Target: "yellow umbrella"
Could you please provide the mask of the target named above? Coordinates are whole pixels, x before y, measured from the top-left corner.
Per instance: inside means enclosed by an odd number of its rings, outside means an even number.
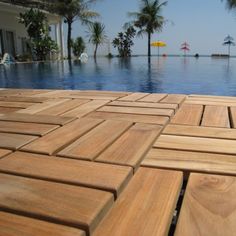
[[[159,49],[160,47],[164,47],[168,45],[164,42],[160,41],[154,41],[156,42],[152,42],[151,45],[151,46],[156,47],[158,47],[158,57],[159,55]]]

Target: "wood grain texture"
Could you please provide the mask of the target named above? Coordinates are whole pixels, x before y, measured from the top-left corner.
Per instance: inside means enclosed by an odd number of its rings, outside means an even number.
[[[115,142],[100,155],[96,160],[107,163],[113,163],[123,165],[127,165],[137,169],[141,161],[145,154],[152,145],[154,141],[162,130],[162,127],[160,126],[144,124],[136,124],[126,132]]]
[[[169,120],[169,118],[164,116],[158,116],[146,115],[128,114],[119,113],[103,112],[97,112],[99,111],[90,113],[87,117],[99,119],[115,120],[128,121],[138,123],[156,124],[159,125],[166,125]]]
[[[170,94],[159,102],[164,103],[169,103],[180,104],[185,100],[186,96],[187,95],[179,94]]]
[[[165,135],[161,135],[156,142],[155,141],[154,147],[170,149],[183,150],[197,151],[204,152],[220,153],[225,154],[236,154],[236,140],[225,140],[221,139],[205,138],[191,137],[177,136]]]
[[[86,235],[84,231],[70,227],[65,226],[57,224],[55,224],[44,221],[31,218],[17,215],[1,211],[0,212],[0,235],[5,236],[43,236],[47,235],[54,236],[84,236]]]
[[[114,101],[107,104],[110,106],[117,106],[132,107],[136,107],[153,108],[168,109],[172,109],[174,110],[178,108],[178,105],[176,104],[160,103],[143,102],[132,102],[118,101]]]
[[[130,179],[132,175],[132,168],[128,167],[113,165],[109,165],[101,163],[89,162],[63,158],[54,157],[50,157],[45,155],[34,154],[22,152],[16,152],[0,160],[0,171],[7,173],[15,174],[19,175],[64,183],[95,188],[112,192],[116,195],[115,196],[119,195]]]
[[[74,100],[65,101],[64,103],[58,104],[52,107],[48,108],[45,109],[37,113],[39,115],[52,115],[57,116],[55,115],[60,115],[73,109],[77,107],[90,101],[91,100],[79,99],[72,99]]]
[[[201,120],[203,110],[203,106],[201,105],[195,105],[183,104],[172,119],[171,122],[173,124],[193,125],[199,125]]]
[[[0,148],[15,150],[16,150],[25,145],[38,138],[36,136],[26,135],[18,134],[4,133],[0,133]]]
[[[135,175],[127,187],[114,205],[114,206],[98,227],[92,236],[106,236],[104,235],[121,236],[125,235],[134,236],[142,236],[167,235],[179,193],[182,183],[182,172],[166,171],[148,168],[140,168]]]
[[[12,102],[4,101],[0,101],[0,107],[4,107],[15,108],[27,108],[33,105],[34,105],[34,103],[18,102]]]
[[[41,103],[48,100],[48,98],[38,97],[40,98],[35,97],[31,97],[15,96],[8,96],[6,97],[2,97],[0,98],[2,101],[15,102],[24,102],[37,103]]]
[[[180,125],[174,125],[171,124],[167,125],[163,132],[163,134],[175,135],[188,136],[203,137],[225,139],[236,139],[236,130],[234,129],[219,128],[211,127],[194,126]]]
[[[113,197],[112,193],[102,191],[93,189],[56,183],[45,181],[3,174],[0,174],[0,209],[3,209],[7,211],[15,212],[36,218],[50,221],[66,225],[73,226],[86,230],[91,233],[95,228],[106,213],[113,203]]]
[[[146,96],[138,100],[138,101],[143,102],[151,102],[156,103],[158,102],[167,96],[167,94],[150,94]]]
[[[63,148],[96,126],[102,122],[102,120],[90,119],[85,118],[83,119],[79,119],[72,122],[46,135],[36,140],[30,144],[23,147],[22,150],[26,151],[39,153],[51,155]]]
[[[236,102],[234,101],[218,101],[217,99],[213,101],[205,100],[206,99],[202,100],[188,99],[186,99],[184,103],[187,104],[203,105],[216,106],[234,106],[232,107],[236,106]]]
[[[45,124],[30,123],[16,122],[4,121],[0,121],[0,132],[16,133],[23,134],[35,135],[42,136],[54,130],[60,126],[55,125]]]
[[[216,127],[230,128],[230,124],[229,120],[228,109],[226,106],[206,106],[204,112],[201,125],[203,126]]]
[[[236,175],[236,155],[225,155],[219,154],[205,153],[186,151],[175,150],[152,148],[148,153],[145,158],[140,165],[144,166],[169,169],[179,170],[187,172],[193,172],[210,173],[230,175]]]
[[[136,92],[134,93],[133,93],[119,99],[119,100],[126,101],[136,101],[143,98],[148,95],[150,94],[146,93],[140,93]]]
[[[1,158],[11,153],[11,150],[4,149],[0,149],[0,158]]]
[[[98,111],[107,112],[117,113],[132,114],[152,115],[163,116],[171,117],[174,113],[175,112],[171,109],[163,109],[151,108],[135,107],[131,107],[113,106],[103,106],[102,108],[98,109]]]
[[[0,107],[0,114],[5,114],[13,112],[20,110],[20,108],[16,108],[4,107]]]
[[[105,149],[112,143],[120,136],[130,127],[132,126],[132,122],[116,121],[110,121],[108,120],[103,123],[89,132],[67,147],[58,153],[60,156],[76,158],[80,159],[93,160]]]
[[[62,116],[69,117],[79,117],[79,118],[84,116],[96,110],[109,102],[109,100],[93,100],[78,107],[74,109],[63,114],[62,115]]]
[[[236,178],[234,177],[211,175],[195,174],[191,174],[188,183],[182,206],[176,230],[175,236],[186,236],[190,235],[201,236],[205,235],[212,236],[230,236],[235,235],[235,230],[236,212],[235,208],[236,204],[236,200],[234,196],[236,195]]]
[[[68,117],[62,117],[46,115],[33,115],[27,114],[13,113],[9,113],[11,114],[7,114],[0,116],[0,120],[7,121],[23,122],[28,123],[37,123],[48,124],[63,125],[68,123],[75,119],[76,118]]]

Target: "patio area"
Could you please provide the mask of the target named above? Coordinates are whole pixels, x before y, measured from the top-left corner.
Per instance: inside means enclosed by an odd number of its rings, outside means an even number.
[[[0,89],[0,235],[15,236],[33,235],[84,236],[130,236],[173,235],[180,236],[199,235],[230,236],[235,234],[236,208],[236,97],[225,97],[201,95],[159,94],[101,91],[53,90]]]

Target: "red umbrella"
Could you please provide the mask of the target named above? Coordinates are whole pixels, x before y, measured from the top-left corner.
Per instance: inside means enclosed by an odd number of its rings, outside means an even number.
[[[184,51],[185,56],[186,56],[186,52],[191,50],[190,49],[189,47],[190,47],[188,43],[186,42],[184,42],[181,46],[180,50]]]

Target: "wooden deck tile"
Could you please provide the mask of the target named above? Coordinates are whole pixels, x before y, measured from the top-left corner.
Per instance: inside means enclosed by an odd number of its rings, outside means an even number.
[[[54,130],[60,126],[56,125],[43,124],[31,123],[15,122],[5,121],[0,121],[0,132],[17,133],[22,134],[26,134],[42,136]]]
[[[154,93],[156,94],[150,94],[138,100],[140,102],[151,102],[156,103],[158,102],[167,96],[167,94],[158,94]]]
[[[159,102],[164,103],[169,103],[180,104],[185,100],[186,96],[187,95],[177,94],[170,94]]]
[[[0,211],[0,235],[5,236],[41,236],[45,235],[56,236],[84,236],[86,235],[84,231],[70,227],[65,226],[44,221],[31,218]]]
[[[18,111],[17,113],[18,113],[35,114],[46,109],[51,108],[57,105],[62,104],[67,101],[69,101],[69,99],[52,99],[54,100],[50,100],[43,103],[36,104],[28,108]]]
[[[74,100],[70,100],[63,102],[65,103],[58,104],[54,106],[43,110],[39,112],[36,113],[39,115],[60,115],[73,109],[77,107],[90,101],[91,100],[79,99],[72,99]]]
[[[166,116],[171,117],[174,113],[175,112],[171,109],[161,109],[151,108],[135,107],[131,107],[113,106],[103,106],[102,108],[98,109],[98,111],[107,112],[117,113],[132,114],[152,115],[162,116]]]
[[[22,102],[12,102],[4,101],[0,101],[0,107],[16,108],[27,108],[35,104],[36,103]]]
[[[70,145],[58,153],[58,155],[62,156],[89,160],[93,160],[103,151],[128,129],[128,128],[132,126],[132,122],[117,121],[113,121],[109,120],[104,122],[91,131],[86,134]]]
[[[230,175],[236,175],[236,155],[227,155],[207,153],[196,152],[176,150],[163,149],[153,148],[149,152],[144,159],[141,164],[143,166],[178,170],[189,172],[213,173],[219,174]]]
[[[118,236],[124,235],[137,236],[167,235],[181,187],[182,183],[182,172],[168,171],[146,168],[140,168],[122,194],[118,199],[114,206],[94,232],[93,236],[103,236],[107,235]]]
[[[119,99],[117,100],[128,101],[136,101],[143,98],[148,95],[150,94],[148,93],[141,93],[135,92],[137,93],[133,93]]]
[[[62,116],[69,117],[79,117],[79,118],[84,116],[91,112],[92,112],[96,110],[104,105],[110,101],[107,100],[95,100],[88,102],[74,109],[63,114],[62,115]]]
[[[152,108],[169,109],[177,110],[178,106],[177,104],[159,103],[143,102],[130,102],[118,101],[114,101],[112,102],[107,105],[112,106],[116,106],[133,107],[137,107]]]
[[[62,224],[76,227],[87,230],[91,234],[113,203],[113,197],[112,193],[102,191],[93,189],[63,184],[55,183],[16,176],[3,174],[0,174],[0,209],[4,209],[6,211],[14,212],[39,219],[51,221]]]
[[[112,163],[131,166],[136,170],[141,161],[145,154],[151,146],[156,138],[162,130],[161,126],[152,125],[148,124],[136,124],[125,133],[115,142],[100,155],[96,160],[101,162]]]
[[[2,97],[0,98],[2,101],[13,102],[23,102],[36,103],[40,103],[44,102],[48,100],[48,98],[38,97],[31,97],[15,96],[5,96],[7,97]]]
[[[52,181],[82,186],[95,188],[112,192],[116,195],[115,196],[119,195],[130,179],[132,175],[132,168],[128,167],[113,165],[109,165],[101,163],[90,162],[57,157],[21,152],[16,152],[0,160],[0,171],[6,173],[15,174],[23,176],[30,177]]]
[[[188,183],[182,206],[176,230],[175,235],[178,236],[186,236],[193,235],[198,236],[202,235],[215,236],[231,236],[235,234],[236,226],[235,227],[236,215],[236,209],[235,211],[236,200],[234,196],[236,195],[236,177],[196,174],[191,174]]]
[[[0,116],[0,120],[5,121],[12,121],[19,122],[32,123],[51,124],[60,125],[64,125],[76,119],[72,117],[62,117],[46,115],[34,115],[26,114],[14,113],[10,113],[8,114],[2,115]]]
[[[6,149],[0,149],[0,158],[1,158],[11,153],[11,151]]]
[[[39,153],[51,155],[63,148],[96,126],[102,122],[102,120],[90,119],[85,118],[83,119],[79,119],[72,122],[36,140],[30,144],[23,147],[22,150],[30,152],[34,152]]]
[[[234,101],[218,101],[218,99],[213,100],[203,99],[192,99],[189,98],[185,100],[185,104],[205,105],[214,106],[236,106],[236,102]]]
[[[206,106],[204,112],[202,121],[201,125],[204,126],[215,127],[219,127],[230,128],[230,124],[229,120],[228,109],[226,106]]]
[[[205,138],[187,137],[181,136],[161,135],[158,139],[154,145],[154,147],[170,149],[182,150],[186,150],[204,152],[209,152],[227,154],[236,154],[236,140],[225,140],[221,139]]]
[[[233,129],[234,128],[236,128],[236,107],[230,107],[230,115]]]
[[[4,107],[0,107],[0,114],[4,114],[14,112],[20,110],[20,108],[16,108]]]
[[[183,104],[179,110],[177,111],[176,115],[172,118],[171,123],[174,124],[192,125],[199,125],[201,120],[203,110],[203,106],[201,105],[195,105]]]
[[[124,121],[129,121],[139,123],[155,124],[160,125],[166,125],[169,120],[169,118],[164,116],[157,116],[147,115],[129,114],[118,113],[104,112],[92,112],[86,117],[101,119],[119,120]]]
[[[18,134],[4,133],[0,133],[0,148],[2,148],[14,150],[18,149],[24,145],[25,145],[36,139],[38,137],[27,135]]]
[[[195,126],[179,125],[175,125],[169,124],[171,125],[167,125],[163,132],[163,134],[175,135],[188,136],[202,137],[222,139],[236,139],[236,130],[234,129],[219,128],[211,127]]]

